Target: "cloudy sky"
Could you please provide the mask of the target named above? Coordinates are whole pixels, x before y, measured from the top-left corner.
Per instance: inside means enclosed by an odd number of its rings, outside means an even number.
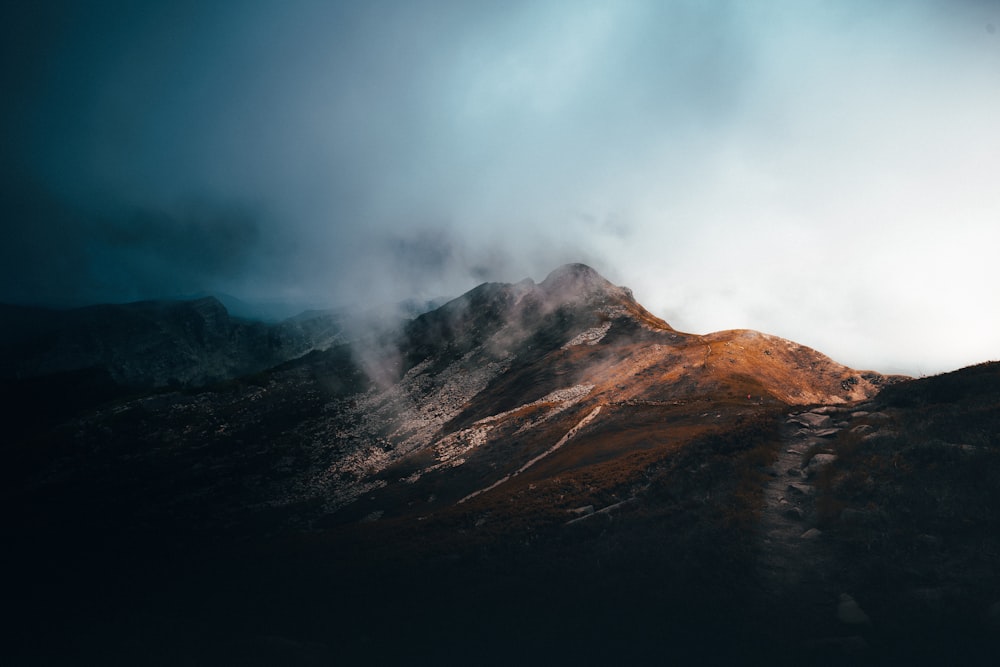
[[[4,100],[0,108],[0,300],[63,305],[220,291],[248,300],[329,305],[458,294],[484,281],[541,280],[553,267],[572,260],[589,263],[677,328],[696,333],[750,327],[806,343],[852,366],[920,375],[1000,356],[1000,3],[983,0],[593,1],[203,2],[7,2],[0,22]]]

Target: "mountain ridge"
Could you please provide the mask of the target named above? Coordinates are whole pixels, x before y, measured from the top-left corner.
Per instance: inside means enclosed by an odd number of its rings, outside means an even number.
[[[583,420],[591,431],[609,420],[624,429],[630,412],[643,406],[669,405],[708,400],[753,409],[764,406],[842,403],[873,397],[886,384],[901,379],[867,371],[855,371],[806,346],[745,329],[702,335],[680,333],[642,308],[627,289],[614,286],[589,267],[578,263],[558,268],[541,283],[486,283],[410,323],[398,343],[400,356],[407,360],[393,382],[372,390],[349,412],[348,422],[362,424],[376,416],[381,436],[370,440],[358,430],[344,440],[352,455],[334,463],[329,508],[344,508],[364,493],[379,495],[403,493],[415,497],[464,465],[483,483],[462,482],[459,498],[496,483],[545,451]],[[489,454],[517,434],[535,441],[502,464]],[[426,474],[434,481],[428,484],[419,481]]]

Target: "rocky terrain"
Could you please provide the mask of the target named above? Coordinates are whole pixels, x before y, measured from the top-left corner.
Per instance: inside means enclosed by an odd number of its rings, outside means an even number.
[[[676,331],[587,266],[569,264],[538,283],[486,284],[392,331],[306,354],[262,372],[199,388],[120,396],[52,422],[20,425],[5,449],[4,496],[13,559],[24,574],[12,594],[23,611],[10,643],[20,664],[72,663],[77,655],[106,664],[331,664],[339,660],[450,663],[650,662],[761,658],[827,662],[956,656],[972,662],[996,647],[998,499],[992,485],[1000,458],[996,419],[1000,388],[996,364],[918,382],[850,369],[807,347],[745,329],[698,336]]]

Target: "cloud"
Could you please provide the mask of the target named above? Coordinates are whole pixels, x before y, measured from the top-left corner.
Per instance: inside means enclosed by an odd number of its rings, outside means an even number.
[[[1000,20],[990,3],[888,2],[635,2],[219,3],[208,9],[196,3],[66,3],[53,15],[35,13],[10,22],[4,80],[17,94],[3,112],[6,171],[34,185],[6,187],[1,203],[14,233],[4,255],[3,298],[116,300],[218,288],[251,300],[284,300],[315,305],[456,295],[485,280],[541,279],[558,264],[582,260],[635,291],[637,298],[679,328],[697,332],[748,326],[801,341],[852,365],[913,372],[935,371],[1000,355],[996,317],[984,306],[999,275],[987,253],[996,245],[1000,203],[993,194],[1000,161],[1000,40],[985,27]]]
[[[243,284],[245,270],[262,270],[267,255],[260,244],[259,219],[246,210],[205,202],[190,202],[174,210],[132,209],[94,210],[72,204],[37,183],[14,176],[4,180],[2,193],[9,232],[0,251],[0,300],[70,306],[109,300],[121,301],[181,296],[213,289],[224,290],[236,283]]]

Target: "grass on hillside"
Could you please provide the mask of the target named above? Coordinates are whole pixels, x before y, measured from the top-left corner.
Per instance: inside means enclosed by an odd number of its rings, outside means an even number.
[[[889,418],[860,418],[852,426],[868,425],[872,430],[842,432],[832,446],[839,459],[819,476],[817,507],[821,524],[849,567],[845,576],[850,585],[864,594],[869,612],[878,619],[887,642],[911,642],[915,651],[957,645],[976,646],[990,635],[990,607],[1000,600],[1000,456],[1000,365],[990,364],[927,380],[889,387],[874,404]]]

